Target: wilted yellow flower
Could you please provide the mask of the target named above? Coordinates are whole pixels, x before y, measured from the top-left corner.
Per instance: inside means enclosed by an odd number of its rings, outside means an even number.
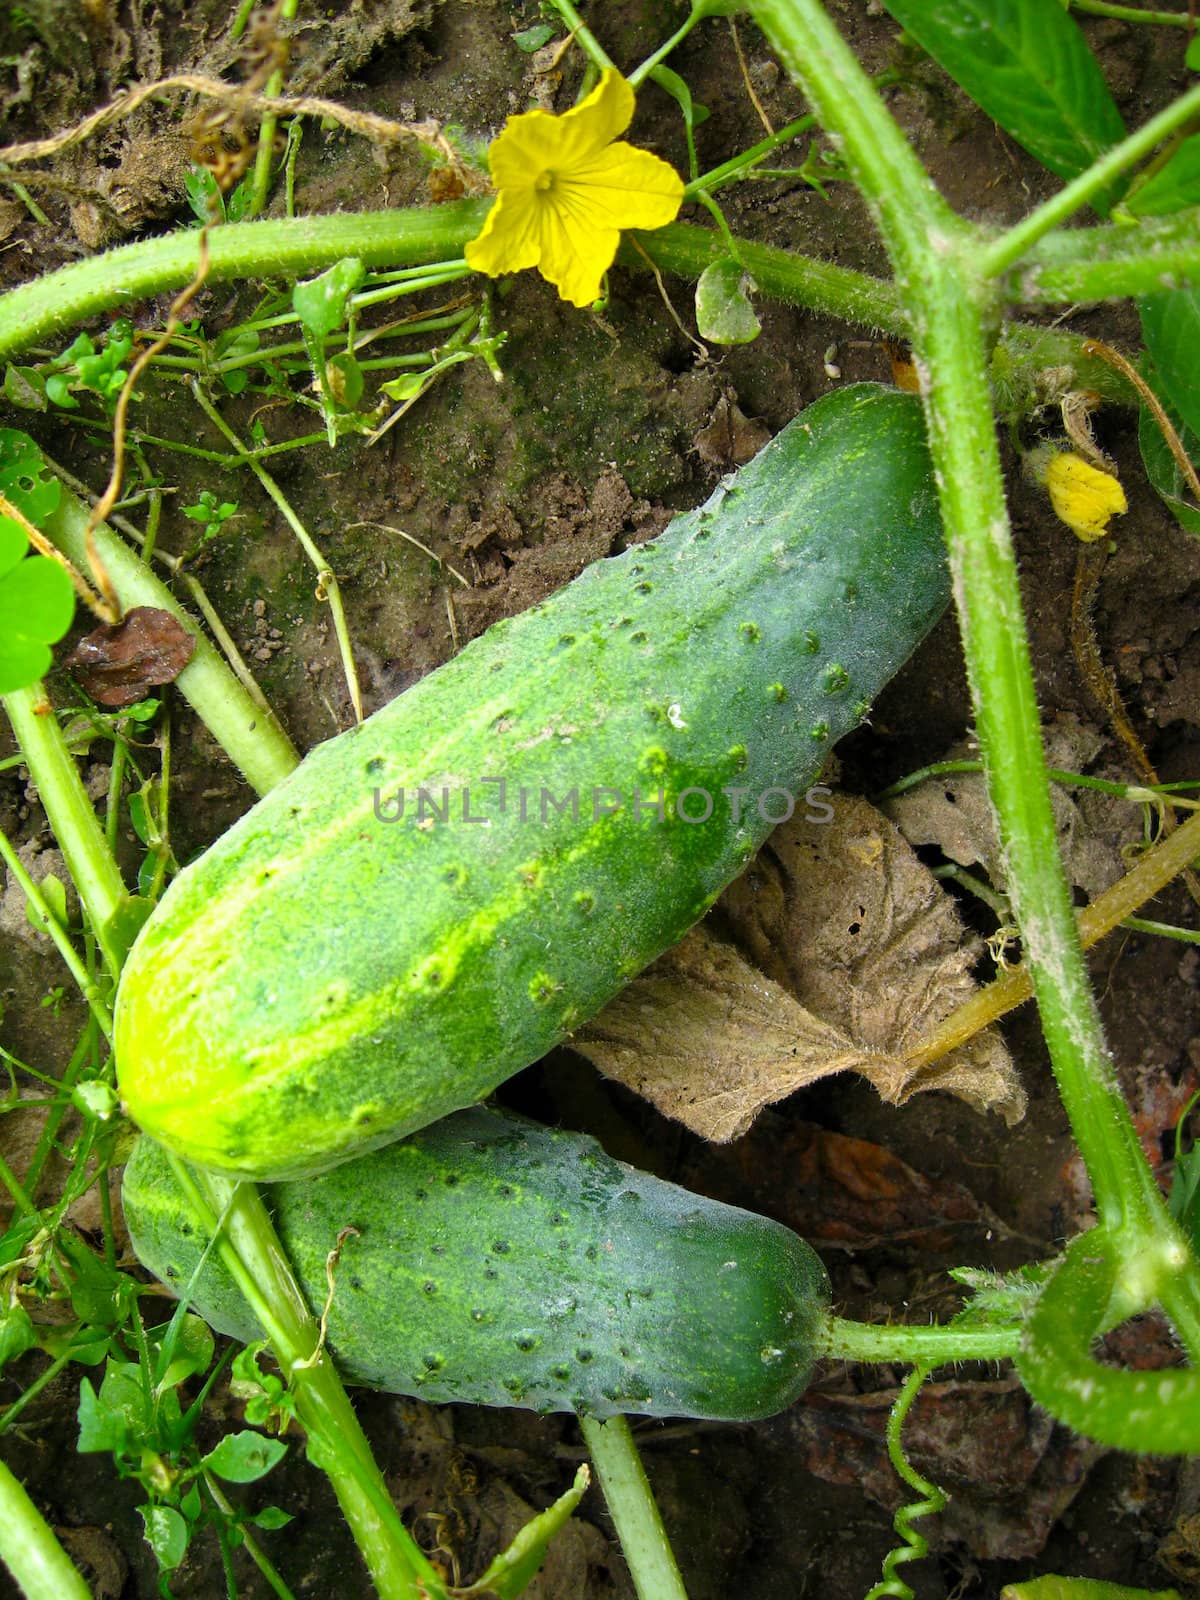
[[[1045,481],[1055,512],[1083,541],[1091,542],[1103,537],[1113,514],[1124,514],[1128,508],[1123,488],[1115,476],[1095,467],[1074,452],[1060,452],[1053,455],[1046,466]]]
[[[675,218],[683,198],[683,183],[677,173],[657,156],[614,139],[629,126],[634,110],[634,92],[620,73],[608,68],[588,97],[561,117],[539,110],[511,117],[488,151],[489,167],[498,195],[479,236],[465,246],[466,261],[475,270],[494,276],[535,267],[575,306],[589,306],[600,294],[601,280],[614,259],[622,228],[657,229]]]

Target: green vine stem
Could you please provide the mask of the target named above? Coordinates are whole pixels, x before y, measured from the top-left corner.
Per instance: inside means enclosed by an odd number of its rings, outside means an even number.
[[[951,571],[989,790],[1010,869],[1010,886],[1056,1079],[1091,1180],[1101,1221],[1130,1245],[1184,1248],[1166,1213],[1139,1144],[1108,1056],[1075,925],[1073,904],[1059,858],[1030,659],[987,381],[988,360],[999,310],[980,269],[977,237],[949,210],[818,0],[755,0],[754,13],[826,129],[834,136],[882,233],[912,315],[914,347],[947,537]],[[1200,1357],[1200,1286],[1186,1278],[1176,1281],[1176,1323],[1194,1357]]]
[[[673,1552],[665,1532],[626,1417],[618,1416],[602,1421],[581,1416],[580,1427],[603,1487],[639,1600],[688,1600]]]
[[[867,1324],[830,1316],[821,1336],[821,1358],[871,1363],[898,1362],[927,1362],[932,1365],[972,1360],[995,1361],[1014,1356],[1020,1346],[1023,1325],[1017,1323],[972,1327],[956,1325]]]
[[[5,834],[0,830],[0,857],[13,881],[21,888],[35,923],[50,937],[88,1004],[95,1022],[105,1038],[112,1039],[112,1017],[107,1005],[108,996],[101,991],[73,946],[67,932],[57,920]],[[84,1063],[78,1047],[73,1055],[63,1087],[68,1089]],[[36,1174],[28,1180],[31,1188],[36,1187]]]
[[[52,829],[85,908],[112,979],[116,981],[125,951],[114,929],[127,892],[91,802],[84,789],[75,760],[67,746],[55,713],[40,683],[0,697],[22,755],[31,772]]]
[[[1137,227],[1114,223],[1056,231],[1041,239],[1000,282],[1007,299],[1042,305],[1101,300],[1108,297],[1159,292],[1200,277],[1196,259],[1197,242],[1200,237],[1200,207],[1165,216],[1139,219]]]
[[[932,1369],[926,1365],[917,1365],[898,1393],[889,1415],[886,1435],[889,1458],[896,1473],[907,1486],[922,1498],[917,1501],[901,1506],[893,1520],[894,1530],[904,1542],[890,1551],[884,1559],[882,1580],[869,1591],[863,1600],[914,1600],[914,1591],[897,1573],[900,1566],[927,1556],[929,1548],[927,1540],[913,1525],[918,1518],[939,1514],[947,1505],[947,1496],[941,1489],[922,1476],[904,1454],[902,1438],[903,1423]]]
[[[434,208],[231,224],[210,231],[210,282],[317,272],[351,255],[376,268],[446,259],[480,231],[490,201],[462,201]],[[199,251],[195,233],[189,232],[129,244],[61,269],[0,296],[0,359],[11,359],[25,349],[100,312],[132,305],[137,299],[183,287],[194,276]],[[737,239],[738,253],[762,293],[791,304],[904,338],[911,330],[898,290],[891,283],[789,251]],[[1012,324],[996,354],[998,383],[1011,382],[1015,369],[1032,362],[1041,367],[1073,365],[1080,384],[1128,405],[1137,401],[1124,381],[1103,363],[1083,355],[1081,338],[1062,331]],[[644,269],[647,259],[664,270],[694,280],[725,248],[714,229],[677,222],[623,244],[618,259],[622,264]],[[1194,229],[1189,243],[1181,232],[1172,270],[1200,272],[1200,245]],[[1138,257],[1125,253],[1119,267],[1127,274],[1138,267]],[[1023,281],[1005,285],[1012,299],[1021,299],[1026,287]]]
[[[1187,12],[1166,12],[1113,3],[1108,0],[1069,0],[1069,8],[1085,13],[1129,22],[1187,28],[1193,26]]]
[[[310,1367],[295,1367],[317,1349],[319,1335],[256,1190],[245,1184],[238,1189],[210,1175],[189,1175],[192,1191],[197,1189],[212,1226],[227,1209],[230,1217],[221,1248],[245,1264],[237,1278],[265,1329],[279,1341],[276,1353],[285,1372],[296,1379],[297,1411],[309,1431],[309,1454],[329,1476],[383,1600],[434,1600],[445,1595],[439,1575],[412,1540],[396,1512],[332,1362],[325,1359]],[[6,710],[15,708],[14,731],[89,918],[95,928],[111,926],[125,892],[98,821],[83,789],[54,712],[39,716],[34,708],[39,689],[3,697]],[[111,953],[118,969],[123,951],[117,944]]]
[[[331,1359],[319,1351],[320,1330],[303,1298],[257,1188],[190,1168],[170,1155],[173,1173],[211,1234],[216,1234],[218,1251],[267,1336],[292,1393],[298,1418],[308,1433],[310,1458],[327,1474],[382,1600],[433,1600],[446,1594],[441,1578],[402,1523]]]
[[[186,611],[140,557],[103,524],[95,532],[95,543],[124,608],[151,606],[169,610],[195,640],[195,653],[176,681],[180,690],[254,788],[261,794],[293,770],[300,759],[273,713],[250,695]],[[44,526],[45,535],[82,570],[86,570],[85,532],[89,514],[83,502],[64,488],[58,508]],[[87,861],[94,858],[89,847]]]
[[[29,1496],[4,1462],[0,1458],[0,1556],[27,1600],[91,1600],[91,1591]]]
[[[1200,113],[1200,85],[1176,99],[1142,126],[1100,156],[1090,167],[986,246],[978,258],[978,270],[989,278],[1003,273],[1030,250],[1037,241],[1069,219],[1139,161],[1150,155],[1159,144],[1178,128]]]
[[[1103,1364],[1091,1355],[1091,1340],[1129,1314],[1164,1297],[1164,1291],[1189,1264],[1186,1251],[1154,1248],[1133,1254],[1125,1241],[1099,1227],[1071,1242],[1061,1265],[1042,1290],[1028,1323],[1016,1370],[1031,1395],[1053,1415],[1089,1437],[1124,1450],[1162,1454],[1200,1454],[1200,1369],[1125,1371]]]

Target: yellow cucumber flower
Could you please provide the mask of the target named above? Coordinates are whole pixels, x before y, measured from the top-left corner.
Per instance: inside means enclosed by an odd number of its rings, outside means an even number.
[[[489,167],[498,196],[478,237],[465,246],[466,261],[473,269],[494,277],[536,266],[564,299],[582,308],[596,300],[624,228],[655,229],[674,219],[683,199],[683,181],[665,161],[616,138],[631,122],[635,103],[633,90],[618,71],[607,69],[588,97],[561,117],[539,110],[511,117],[488,151]]]
[[[1116,477],[1092,465],[1073,452],[1059,452],[1052,456],[1045,469],[1045,482],[1055,512],[1084,542],[1092,542],[1104,536],[1113,514],[1123,514],[1128,510],[1125,492]]]

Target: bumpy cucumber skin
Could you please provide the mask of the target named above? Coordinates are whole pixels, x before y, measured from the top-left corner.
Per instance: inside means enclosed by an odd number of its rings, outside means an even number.
[[[264,1180],[320,1171],[475,1102],[566,1037],[699,919],[771,831],[754,800],[770,787],[803,794],[836,740],[853,727],[946,606],[948,583],[930,465],[916,399],[872,384],[840,389],[807,409],[701,508],[676,518],[658,540],[596,564],[545,603],[498,625],[366,722],[321,746],[175,881],[134,945],[118,996],[115,1034],[120,1091],[131,1118],[197,1164]],[[711,820],[698,824],[631,811],[635,787],[646,797],[700,787],[716,800]],[[379,822],[375,810],[400,788],[450,794],[451,821]],[[541,786],[560,797],[578,788],[581,811],[538,817]],[[595,821],[590,797],[603,785],[627,797],[618,815]],[[738,824],[721,790],[734,784],[750,792]],[[502,816],[493,777],[503,777],[513,798]],[[462,821],[463,790],[486,824]],[[525,821],[514,798],[522,788],[533,798]]]
[[[823,1267],[809,1245],[778,1223],[705,1198],[616,1162],[590,1137],[547,1129],[509,1115],[476,1107],[314,1179],[271,1185],[265,1196],[312,1309],[319,1313],[327,1298],[326,1259],[341,1229],[351,1224],[361,1231],[342,1245],[328,1327],[329,1345],[347,1379],[424,1399],[606,1415],[620,1412],[733,1420],[766,1417],[792,1404],[807,1384],[819,1331],[829,1312],[829,1289]],[[160,1147],[143,1137],[125,1171],[122,1203],[135,1251],[157,1278],[182,1291],[201,1256],[206,1236],[175,1184]],[[210,1325],[247,1343],[263,1336],[225,1268],[211,1254],[190,1297]]]

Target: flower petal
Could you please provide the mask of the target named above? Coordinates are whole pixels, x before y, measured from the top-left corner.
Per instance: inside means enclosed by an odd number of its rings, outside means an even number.
[[[1047,468],[1046,483],[1055,512],[1084,542],[1092,542],[1104,536],[1112,516],[1126,513],[1128,506],[1123,488],[1114,476],[1093,466],[1072,451],[1054,455]]]
[[[565,193],[556,205],[544,207],[541,216],[542,245],[539,269],[543,276],[558,288],[560,297],[579,307],[586,307],[599,297],[602,277],[614,259],[620,236],[618,228],[599,222],[588,208],[577,207]]]
[[[611,68],[605,71],[595,89],[577,106],[560,117],[539,109],[511,117],[488,151],[489,169],[496,188],[501,189],[532,186],[539,174],[549,170],[563,172],[598,155],[631,122],[634,108],[634,93],[624,78]]]
[[[474,270],[493,276],[520,271],[537,265],[541,254],[541,236],[538,197],[532,189],[502,192],[488,214],[480,234],[465,245],[464,254],[467,263]]]
[[[569,191],[573,202],[588,201],[594,215],[610,227],[652,229],[662,226],[674,219],[682,202],[684,187],[682,180],[670,165],[653,154],[623,142],[612,145],[588,162],[579,164],[559,178],[555,191]]]

